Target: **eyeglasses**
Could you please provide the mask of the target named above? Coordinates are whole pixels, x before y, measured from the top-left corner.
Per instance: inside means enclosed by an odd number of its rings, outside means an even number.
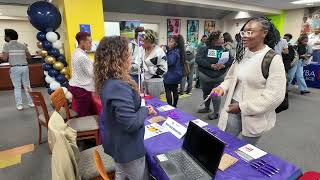
[[[246,37],[244,36],[248,37],[252,37],[254,33],[254,31],[240,31],[240,36],[242,37]]]
[[[240,31],[240,36],[243,37],[252,37],[255,32],[259,32],[257,31]],[[260,30],[258,31],[260,31],[264,30],[262,29]]]

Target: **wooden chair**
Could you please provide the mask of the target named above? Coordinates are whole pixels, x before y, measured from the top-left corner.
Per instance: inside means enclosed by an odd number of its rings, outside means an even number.
[[[96,145],[100,145],[99,131],[99,127],[98,116],[94,115],[95,116],[88,116],[76,118],[71,118],[67,100],[66,99],[62,88],[57,88],[51,95],[51,100],[53,104],[56,111],[58,112],[63,108],[65,109],[66,113],[66,122],[69,126],[77,131],[77,138],[78,140],[91,139],[95,139],[96,143]]]
[[[42,92],[29,92],[30,95],[32,99],[35,106],[35,110],[37,115],[39,131],[38,139],[38,143],[41,144],[42,134],[42,126],[43,126],[48,129],[49,115],[46,104],[45,103],[44,99],[41,93]]]
[[[42,130],[41,126],[43,126],[48,129],[48,127],[49,117],[52,115],[53,111],[48,112],[48,110],[43,96],[41,92],[35,92],[29,91],[29,93],[32,99],[35,106],[35,109],[37,116],[39,128],[39,135],[38,140],[39,144],[41,144],[42,134]],[[66,111],[65,112],[64,110],[59,112],[64,119],[66,119],[67,118]],[[70,112],[72,118],[77,116],[77,113],[73,111]]]
[[[110,180],[110,179],[107,174],[104,166],[99,153],[96,149],[94,149],[93,154],[95,162],[96,167],[100,175],[103,179],[104,180]]]

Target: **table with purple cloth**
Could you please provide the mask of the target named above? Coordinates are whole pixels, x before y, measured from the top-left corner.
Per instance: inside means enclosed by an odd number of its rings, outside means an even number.
[[[216,132],[215,136],[216,136],[220,139],[226,143],[225,152],[240,160],[235,164],[223,172],[218,169],[215,179],[228,180],[239,180],[243,179],[250,180],[266,179],[275,180],[292,180],[296,179],[303,174],[302,173],[301,169],[290,163],[274,155],[270,154],[263,156],[263,159],[274,166],[280,169],[280,173],[276,174],[271,177],[267,177],[255,169],[250,166],[250,164],[241,159],[234,151],[243,146],[247,144],[247,143],[228,134],[211,125],[207,125],[205,128],[210,129],[210,132]],[[155,160],[154,156],[160,154],[177,149],[181,148],[183,142],[183,138],[179,139],[170,133],[165,133],[145,140],[146,157],[149,167],[149,172],[158,180],[167,180],[169,179],[165,173]],[[170,117],[178,122],[183,125],[189,121],[198,119],[178,109],[175,109],[170,111],[164,112],[157,112],[162,116],[166,117]],[[158,107],[166,104],[158,99],[154,98],[149,100],[146,100],[146,104]],[[101,115],[101,121],[100,128],[103,123],[103,115]],[[150,124],[146,119],[145,125]]]
[[[306,82],[308,87],[316,88],[320,88],[320,63],[318,63],[312,62],[312,63],[304,67],[304,74],[305,80]]]

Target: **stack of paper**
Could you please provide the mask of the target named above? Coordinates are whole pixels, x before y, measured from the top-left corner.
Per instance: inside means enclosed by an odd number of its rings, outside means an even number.
[[[163,105],[165,106],[158,107],[158,109],[160,112],[164,112],[169,111],[175,109],[173,106],[167,105]]]
[[[250,144],[248,144],[242,147],[237,150],[236,149],[236,153],[246,161],[250,161],[254,159],[257,159],[267,154],[265,151],[263,151],[260,149]]]
[[[146,125],[145,128],[144,140],[151,138],[164,133],[169,131],[167,131],[167,130],[158,124],[157,123],[153,123],[153,124]]]
[[[209,124],[199,119],[195,119],[197,120],[193,120],[191,121],[197,125],[202,128],[203,127],[207,126]],[[184,124],[186,124],[186,126],[188,126],[190,121]]]

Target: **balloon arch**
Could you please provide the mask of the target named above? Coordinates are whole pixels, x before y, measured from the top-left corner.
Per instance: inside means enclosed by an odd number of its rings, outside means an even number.
[[[63,90],[67,99],[71,102],[72,95],[67,89],[69,85],[68,81],[70,77],[68,66],[65,57],[61,52],[63,52],[62,48],[62,43],[60,39],[60,34],[54,31],[61,25],[61,15],[58,9],[52,4],[48,2],[44,1],[39,1],[30,5],[27,11],[28,17],[31,24],[39,31],[36,38],[40,42],[37,42],[37,47],[40,48],[39,54],[43,57],[44,61],[43,66],[45,76],[45,80],[47,84],[49,94],[53,93],[57,89],[61,86]]]

